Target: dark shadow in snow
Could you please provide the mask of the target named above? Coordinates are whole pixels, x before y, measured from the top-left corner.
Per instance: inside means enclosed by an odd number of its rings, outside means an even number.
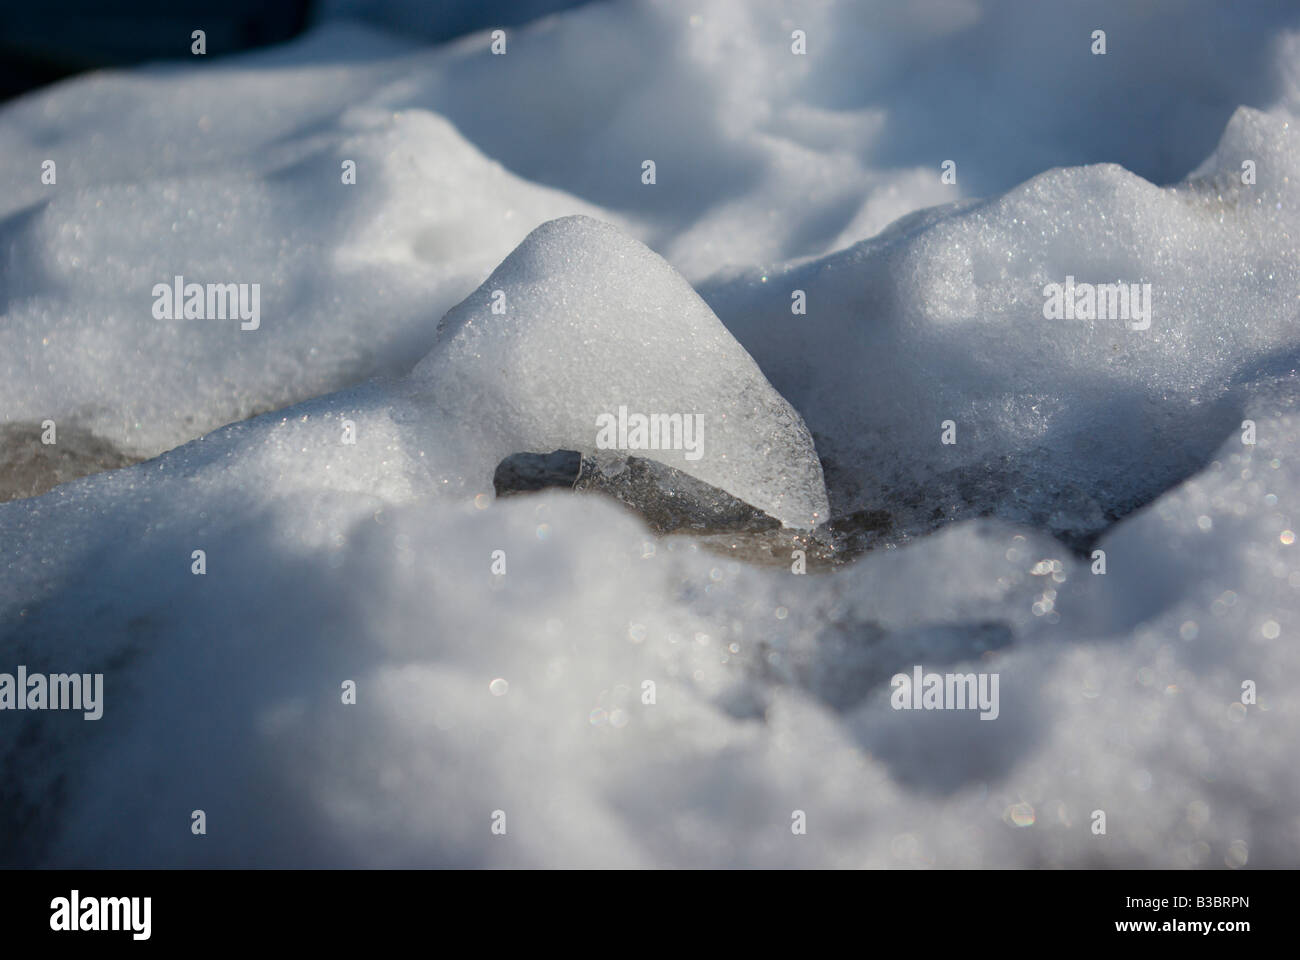
[[[384,810],[392,798],[379,769],[349,775],[339,757],[365,757],[364,731],[381,730],[379,687],[365,684],[379,653],[373,644],[359,643],[394,600],[383,589],[359,591],[374,551],[311,550],[281,536],[274,511],[251,510],[241,489],[206,490],[196,502],[160,488],[166,482],[189,487],[187,475],[176,471],[146,499],[120,487],[97,499],[101,533],[109,520],[124,531],[46,576],[20,612],[0,618],[0,644],[9,673],[19,663],[33,672],[103,672],[103,716],[94,722],[68,710],[10,714],[14,737],[0,738],[0,867],[165,867],[336,866],[349,860],[328,810],[314,805],[308,779],[351,784],[373,810]],[[463,849],[421,850],[406,867],[438,862],[483,865],[466,810]],[[440,733],[437,748],[475,757],[473,717],[461,716],[455,729]],[[386,537],[386,549],[400,531],[368,518],[334,532],[341,542]],[[430,551],[417,574],[438,581],[463,560],[456,551]],[[467,764],[456,776],[462,785],[482,779],[482,802],[491,807],[490,765]],[[61,523],[61,511],[82,509],[82,501],[51,498],[42,507],[42,524]],[[208,815],[209,835],[192,836],[189,813],[199,807]],[[349,678],[361,687],[355,706],[341,706],[339,685]],[[192,573],[192,546],[206,549],[206,574]],[[483,612],[484,629],[507,629],[493,620],[505,613]],[[410,595],[409,582],[393,594]],[[69,832],[83,839],[69,846]]]
[[[1157,184],[1180,180],[1213,150],[1224,126],[1238,105],[1268,108],[1282,92],[1282,78],[1272,71],[1269,52],[1285,30],[1300,24],[1300,8],[1290,0],[1269,0],[1240,6],[1197,0],[1181,4],[1135,4],[1125,0],[1098,0],[1086,3],[997,3],[984,5],[976,20],[963,24],[954,10],[953,29],[944,37],[902,5],[879,16],[871,34],[843,29],[823,38],[805,85],[806,96],[816,105],[840,111],[887,107],[883,128],[864,158],[874,166],[939,168],[944,159],[956,160],[959,186],[966,195],[997,194],[1048,168],[1113,161]],[[1093,30],[1106,31],[1106,54],[1093,54]]]
[[[12,303],[48,291],[52,285],[48,272],[39,258],[32,255],[37,245],[25,242],[24,233],[33,226],[48,204],[43,201],[12,213],[0,220],[0,317],[8,312]]]
[[[1048,733],[1053,712],[1045,702],[1038,677],[1022,680],[1016,675],[1021,666],[1000,661],[992,666],[975,663],[932,663],[917,659],[927,673],[967,675],[994,672],[998,675],[998,713],[996,719],[982,719],[979,710],[942,709],[938,710],[884,708],[860,713],[847,722],[861,749],[888,764],[893,780],[911,789],[938,796],[949,795],[971,784],[1000,782],[1012,772],[1023,757],[1033,755],[1040,740]],[[887,684],[878,690],[883,700],[891,690]]]
[[[1007,775],[1022,756],[1031,754],[1050,721],[1050,713],[1039,700],[1038,682],[1018,682],[1015,665],[1009,671],[1004,659],[991,659],[1017,642],[1011,626],[1000,621],[937,622],[897,628],[857,619],[826,623],[814,642],[789,645],[761,642],[735,659],[748,668],[745,677],[720,695],[716,704],[737,719],[763,722],[769,693],[774,685],[789,685],[807,693],[836,713],[842,726],[862,751],[887,764],[895,781],[934,795],[947,795],[975,782],[996,782]],[[926,674],[969,676],[997,672],[996,717],[982,721],[979,709],[893,709],[891,680],[897,673],[911,676],[916,665]]]

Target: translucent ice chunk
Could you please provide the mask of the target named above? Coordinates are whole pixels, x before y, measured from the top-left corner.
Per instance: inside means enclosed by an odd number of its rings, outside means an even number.
[[[475,453],[488,478],[502,458],[514,453],[567,449],[590,455],[632,454],[654,459],[723,490],[792,527],[811,528],[827,520],[828,507],[820,463],[804,421],[767,381],[761,370],[681,276],[655,253],[608,224],[576,215],[551,221],[535,229],[474,294],[445,315],[436,345],[411,376],[430,391],[441,413],[472,431]]]

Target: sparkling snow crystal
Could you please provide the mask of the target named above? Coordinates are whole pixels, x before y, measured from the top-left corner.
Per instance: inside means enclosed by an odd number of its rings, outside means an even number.
[[[322,23],[284,47],[80,76],[0,106],[0,671],[103,673],[102,714],[0,709],[0,866],[1298,867],[1300,856],[1300,12],[1294,4],[886,0],[727,0],[509,4],[555,15],[509,26],[509,54],[493,55],[488,32],[445,40],[418,0],[331,0]],[[180,275],[199,284],[260,284],[260,325],[151,310],[151,289]],[[899,709],[894,693],[918,671],[999,677],[997,711]],[[1151,292],[1145,320],[1097,312],[1097,288],[1120,283]],[[328,18],[332,10],[410,26],[400,35]],[[1055,318],[1052,295],[1092,290]],[[456,2],[448,11],[488,18],[494,5]],[[1105,57],[1088,53],[1099,21],[1111,38]],[[207,811],[208,835],[190,834],[193,809]],[[496,810],[509,815],[508,838],[489,831]]]

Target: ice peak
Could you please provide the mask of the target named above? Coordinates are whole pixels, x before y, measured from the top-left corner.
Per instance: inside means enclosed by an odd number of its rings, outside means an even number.
[[[631,455],[655,459],[736,496],[790,526],[811,528],[827,520],[828,507],[821,467],[808,428],[685,279],[658,255],[610,225],[582,215],[547,221],[532,232],[472,295],[445,315],[435,347],[412,374],[429,386],[440,409],[475,428],[491,466],[512,453],[571,449],[592,457],[614,459]]]

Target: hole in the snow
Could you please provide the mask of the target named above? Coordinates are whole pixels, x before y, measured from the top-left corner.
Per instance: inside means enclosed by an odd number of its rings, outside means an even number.
[[[581,456],[577,451],[557,450],[548,454],[526,453],[516,453],[505,458],[497,466],[493,480],[496,496],[504,497],[554,488],[572,489],[579,475]]]
[[[748,562],[790,565],[793,550],[804,550],[809,570],[843,562],[861,552],[864,544],[888,527],[886,514],[865,511],[837,520],[813,534],[782,527],[778,520],[726,492],[656,460],[631,456],[585,457],[574,451],[558,450],[547,454],[519,452],[503,459],[494,473],[494,488],[498,498],[558,488],[595,493],[612,498],[639,516],[656,535],[691,535],[706,548]]]
[[[585,457],[574,451],[558,450],[548,454],[516,453],[502,460],[494,474],[494,490],[499,497],[561,487],[577,491],[598,493],[611,497],[639,515],[655,533],[662,535],[686,531],[698,534],[755,533],[781,528],[779,521],[726,492],[658,461],[632,456]]]

